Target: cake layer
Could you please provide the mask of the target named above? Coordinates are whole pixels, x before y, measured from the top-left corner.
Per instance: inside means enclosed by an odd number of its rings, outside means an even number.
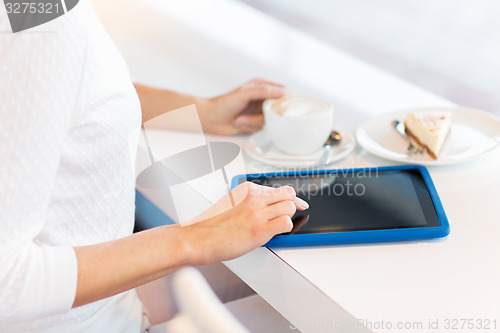
[[[405,123],[405,129],[408,135],[417,141],[421,146],[425,147],[430,155],[435,159],[437,159],[445,140],[448,135],[451,125],[452,113],[448,111],[439,111],[425,111],[410,113],[406,116]]]

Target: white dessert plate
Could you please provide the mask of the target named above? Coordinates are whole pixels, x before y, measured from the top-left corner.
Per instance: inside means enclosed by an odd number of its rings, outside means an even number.
[[[325,150],[321,149],[309,155],[294,156],[286,154],[277,148],[272,142],[265,128],[263,130],[253,134],[249,138],[245,147],[245,152],[253,159],[264,164],[275,166],[293,168],[321,166],[327,165],[320,165],[319,162]],[[348,156],[355,148],[355,140],[352,134],[346,131],[335,129],[342,135],[342,140],[338,144],[331,147],[329,164],[344,158]]]
[[[426,153],[420,154],[407,154],[406,150],[408,145],[407,141],[392,127],[392,120],[404,121],[407,113],[432,109],[416,109],[398,111],[385,114],[367,121],[358,128],[356,135],[358,143],[365,149],[378,156],[391,160],[406,163],[418,164],[431,166],[457,164],[475,159],[491,151],[500,145],[500,118],[487,112],[475,109],[460,107],[454,108],[431,108],[435,110],[444,110],[453,112],[451,130],[436,161]]]

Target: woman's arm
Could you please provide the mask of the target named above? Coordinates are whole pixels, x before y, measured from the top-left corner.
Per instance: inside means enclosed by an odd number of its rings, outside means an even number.
[[[190,265],[190,251],[182,235],[181,227],[177,225],[165,226],[134,234],[128,237],[104,243],[82,247],[75,248],[78,266],[78,279],[76,296],[73,307],[84,305],[128,290],[166,275],[182,267]]]
[[[105,298],[149,282],[175,271],[184,266],[203,265],[236,258],[264,244],[276,234],[290,231],[292,227],[291,217],[297,209],[302,210],[307,209],[308,204],[296,197],[294,189],[288,186],[272,189],[250,183],[242,183],[231,192],[238,203],[235,208],[226,211],[214,217],[182,227],[178,225],[164,226],[135,234],[128,237],[100,244],[75,248],[78,265],[78,280],[76,296],[73,307],[79,306]]]
[[[78,266],[78,282],[76,296],[73,307],[79,306],[105,298],[141,285],[173,272],[184,266],[203,265],[236,258],[264,244],[276,234],[289,231],[292,227],[291,217],[297,209],[302,210],[307,209],[308,204],[296,197],[295,191],[290,187],[272,189],[245,182],[233,190],[232,194],[237,206],[224,212],[218,204],[203,216],[214,216],[186,226],[163,226],[105,243],[75,248]],[[208,99],[204,99],[136,84],[143,112],[143,123],[167,112],[189,105],[196,104],[199,118],[205,132],[224,135],[252,132],[260,129],[263,124],[261,104],[264,99],[282,97],[287,91],[283,86],[263,80],[254,80],[224,95]],[[190,114],[182,115],[176,114],[176,119],[169,118],[168,128],[179,130],[197,130],[198,119],[192,119]]]
[[[153,88],[139,84],[134,84],[140,99],[143,112],[143,123],[165,113],[195,103],[204,132],[213,134],[226,135],[231,135],[243,133],[250,133],[260,130],[264,123],[261,106],[264,99],[282,97],[287,93],[287,89],[281,85],[261,79],[255,79],[241,86],[226,94],[208,99],[195,97],[166,90]],[[197,130],[198,121],[187,114],[183,116],[176,113],[176,118],[168,124],[162,124],[170,129],[179,130]]]

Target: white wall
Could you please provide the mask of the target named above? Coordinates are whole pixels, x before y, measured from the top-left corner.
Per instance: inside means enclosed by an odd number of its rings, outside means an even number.
[[[500,115],[500,2],[495,0],[309,0],[240,0],[255,7],[327,42],[343,50],[413,83],[459,104],[481,108]]]

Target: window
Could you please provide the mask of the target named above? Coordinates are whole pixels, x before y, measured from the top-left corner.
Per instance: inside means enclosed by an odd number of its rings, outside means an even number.
[[[326,42],[333,46],[427,90],[433,92],[458,104],[482,109],[500,115],[500,19],[500,2],[493,0],[442,0],[438,1],[424,0],[307,0],[240,0],[278,19]]]

